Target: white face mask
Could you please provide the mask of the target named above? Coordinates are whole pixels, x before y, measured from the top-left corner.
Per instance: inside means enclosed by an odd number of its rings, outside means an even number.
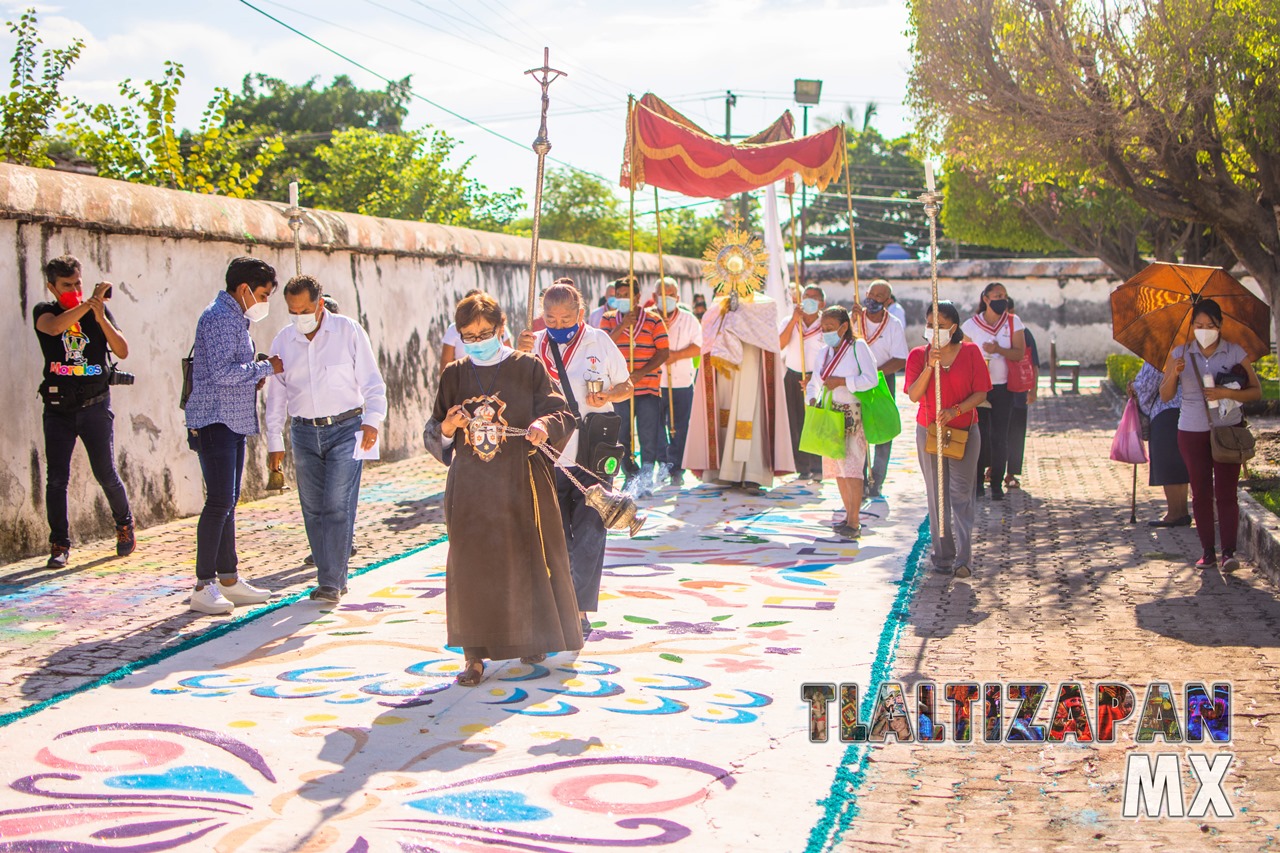
[[[950,345],[954,331],[954,327],[939,328],[939,341],[942,346]],[[932,344],[934,335],[933,328],[926,327],[922,334],[925,341]]]
[[[246,308],[244,312],[246,318],[251,322],[255,323],[264,319],[268,316],[270,308],[269,301],[256,301]],[[256,299],[251,290],[250,297]]]
[[[1208,329],[1198,328],[1193,331],[1196,338],[1202,348],[1207,348],[1213,346],[1217,341],[1219,337],[1219,331],[1215,329]]]
[[[310,334],[318,328],[320,320],[318,315],[314,313],[308,313],[306,314],[291,314],[290,319],[294,326],[301,334],[305,335]]]

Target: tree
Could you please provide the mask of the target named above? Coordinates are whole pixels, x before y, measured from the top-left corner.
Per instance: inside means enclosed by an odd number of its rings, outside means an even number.
[[[240,92],[232,96],[224,118],[228,124],[241,123],[256,134],[266,137],[278,134],[283,137],[284,151],[265,171],[257,190],[261,197],[285,198],[289,181],[297,180],[304,184],[315,185],[324,179],[321,162],[316,153],[318,147],[329,142],[335,133],[350,129],[361,128],[394,134],[402,133],[411,90],[409,77],[390,83],[384,91],[359,89],[347,75],[337,75],[327,87],[317,88],[319,77],[313,77],[304,84],[296,85],[262,74],[248,74],[243,79]]]
[[[242,123],[224,121],[231,94],[218,88],[204,111],[199,128],[193,133],[179,132],[175,123],[177,100],[185,74],[180,63],[166,61],[161,81],[147,80],[140,90],[127,78],[118,88],[126,103],[121,106],[106,104],[91,105],[73,98],[66,120],[58,126],[77,152],[94,164],[102,177],[241,198],[251,196],[266,167],[283,151],[279,135],[261,140],[246,132]]]
[[[928,251],[928,221],[920,205],[903,201],[914,201],[924,183],[924,166],[915,153],[915,140],[909,135],[887,140],[871,123],[876,111],[873,103],[863,112],[861,130],[855,130],[852,109],[846,109],[846,140],[849,163],[849,182],[854,195],[883,196],[886,202],[870,202],[862,198],[853,202],[858,255],[860,259],[873,258],[887,243],[897,243],[912,251]],[[804,214],[807,226],[806,256],[822,259],[850,259],[848,203],[845,178],[842,174],[821,194],[809,194],[809,208]]]
[[[1273,131],[1280,118],[1280,8],[1271,0],[1156,0],[1110,4],[1075,0],[912,0],[911,21],[914,49],[909,98],[922,118],[921,131],[954,159],[1009,180],[1038,180],[1051,175],[1088,175],[1153,216],[1172,223],[1202,223],[1269,292],[1273,315],[1280,317],[1280,235],[1276,213],[1280,198],[1280,140]]]
[[[567,168],[554,168],[546,172],[543,191],[539,238],[565,241],[604,248],[619,249],[628,247],[628,215],[609,183],[584,172]],[[514,223],[513,230],[519,233],[530,233],[532,220],[527,218]]]
[[[40,167],[52,166],[52,162],[46,154],[48,143],[47,134],[50,124],[62,102],[59,88],[67,71],[79,57],[84,45],[82,40],[74,39],[68,47],[43,50],[37,65],[36,50],[43,43],[38,34],[36,9],[28,9],[16,22],[6,22],[10,31],[17,38],[11,61],[12,73],[10,90],[0,101],[0,156],[7,162]]]
[[[471,162],[470,158],[457,168],[446,163],[458,142],[443,131],[424,132],[414,131],[401,134],[383,133],[363,127],[336,132],[330,142],[315,149],[324,178],[308,188],[316,206],[377,216],[498,230],[510,222],[521,205],[521,191],[492,192],[465,174]]]

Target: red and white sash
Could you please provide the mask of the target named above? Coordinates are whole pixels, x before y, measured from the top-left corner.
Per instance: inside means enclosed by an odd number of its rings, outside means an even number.
[[[824,381],[829,378],[852,344],[852,340],[845,338],[835,350],[828,349],[823,365],[820,371],[820,378]]]
[[[550,335],[544,334],[537,352],[546,367],[552,379],[558,382],[560,378],[553,355],[550,350]],[[562,350],[561,357],[566,369],[578,347],[586,335],[585,328],[580,327],[578,332],[567,348]]]
[[[887,311],[885,311],[885,317],[873,333],[864,338],[868,346],[875,342],[883,333],[887,327],[889,316]],[[864,332],[866,325],[870,325],[870,321],[866,320],[864,315]]]
[[[975,323],[994,338],[997,337],[1001,326],[1007,322],[1011,336],[1013,332],[1013,316],[1012,312],[1005,311],[993,326],[986,323],[983,313],[974,315]]]

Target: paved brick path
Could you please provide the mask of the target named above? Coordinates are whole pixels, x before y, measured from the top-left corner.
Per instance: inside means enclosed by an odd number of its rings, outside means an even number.
[[[1237,815],[1233,820],[1124,820],[1120,813],[1127,752],[1214,752],[1218,745],[1136,746],[1131,740],[1138,714],[1122,725],[1116,746],[890,744],[875,750],[859,796],[859,816],[844,837],[846,849],[877,850],[892,847],[983,849],[997,840],[1016,842],[1021,850],[1100,849],[1141,840],[1144,850],[1272,849],[1280,835],[1280,603],[1268,583],[1248,567],[1232,576],[1197,571],[1198,541],[1192,528],[1157,532],[1144,525],[1164,509],[1159,490],[1145,487],[1146,468],[1140,468],[1138,526],[1128,525],[1132,468],[1107,460],[1116,420],[1095,395],[1048,398],[1034,408],[1024,488],[1003,503],[981,502],[974,577],[966,582],[929,575],[918,590],[897,655],[894,678],[904,681],[1045,681],[1055,690],[1059,681],[1121,681],[1136,687],[1157,679],[1172,682],[1181,709],[1183,681],[1230,680],[1234,685],[1233,764],[1225,786]],[[1188,805],[1195,789],[1182,764]]]
[[[224,619],[193,614],[186,607],[194,577],[195,521],[194,517],[139,531],[137,552],[125,559],[115,558],[114,539],[74,548],[70,566],[63,570],[46,570],[44,557],[0,566],[0,711],[8,713],[76,687],[220,624]],[[439,494],[443,491],[445,469],[426,456],[366,469],[355,536],[359,549],[352,561],[353,571],[438,538],[444,531]],[[286,595],[314,586],[315,568],[303,564],[308,549],[295,490],[238,507],[237,534],[242,571],[249,580]]]

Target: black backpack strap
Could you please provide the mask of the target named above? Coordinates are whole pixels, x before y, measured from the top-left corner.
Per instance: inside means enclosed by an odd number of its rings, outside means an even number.
[[[560,385],[575,419],[581,421],[582,417],[570,383],[566,368],[562,359],[558,344],[547,335],[546,339],[553,356],[556,367],[560,377]],[[584,333],[580,329],[579,334]]]

